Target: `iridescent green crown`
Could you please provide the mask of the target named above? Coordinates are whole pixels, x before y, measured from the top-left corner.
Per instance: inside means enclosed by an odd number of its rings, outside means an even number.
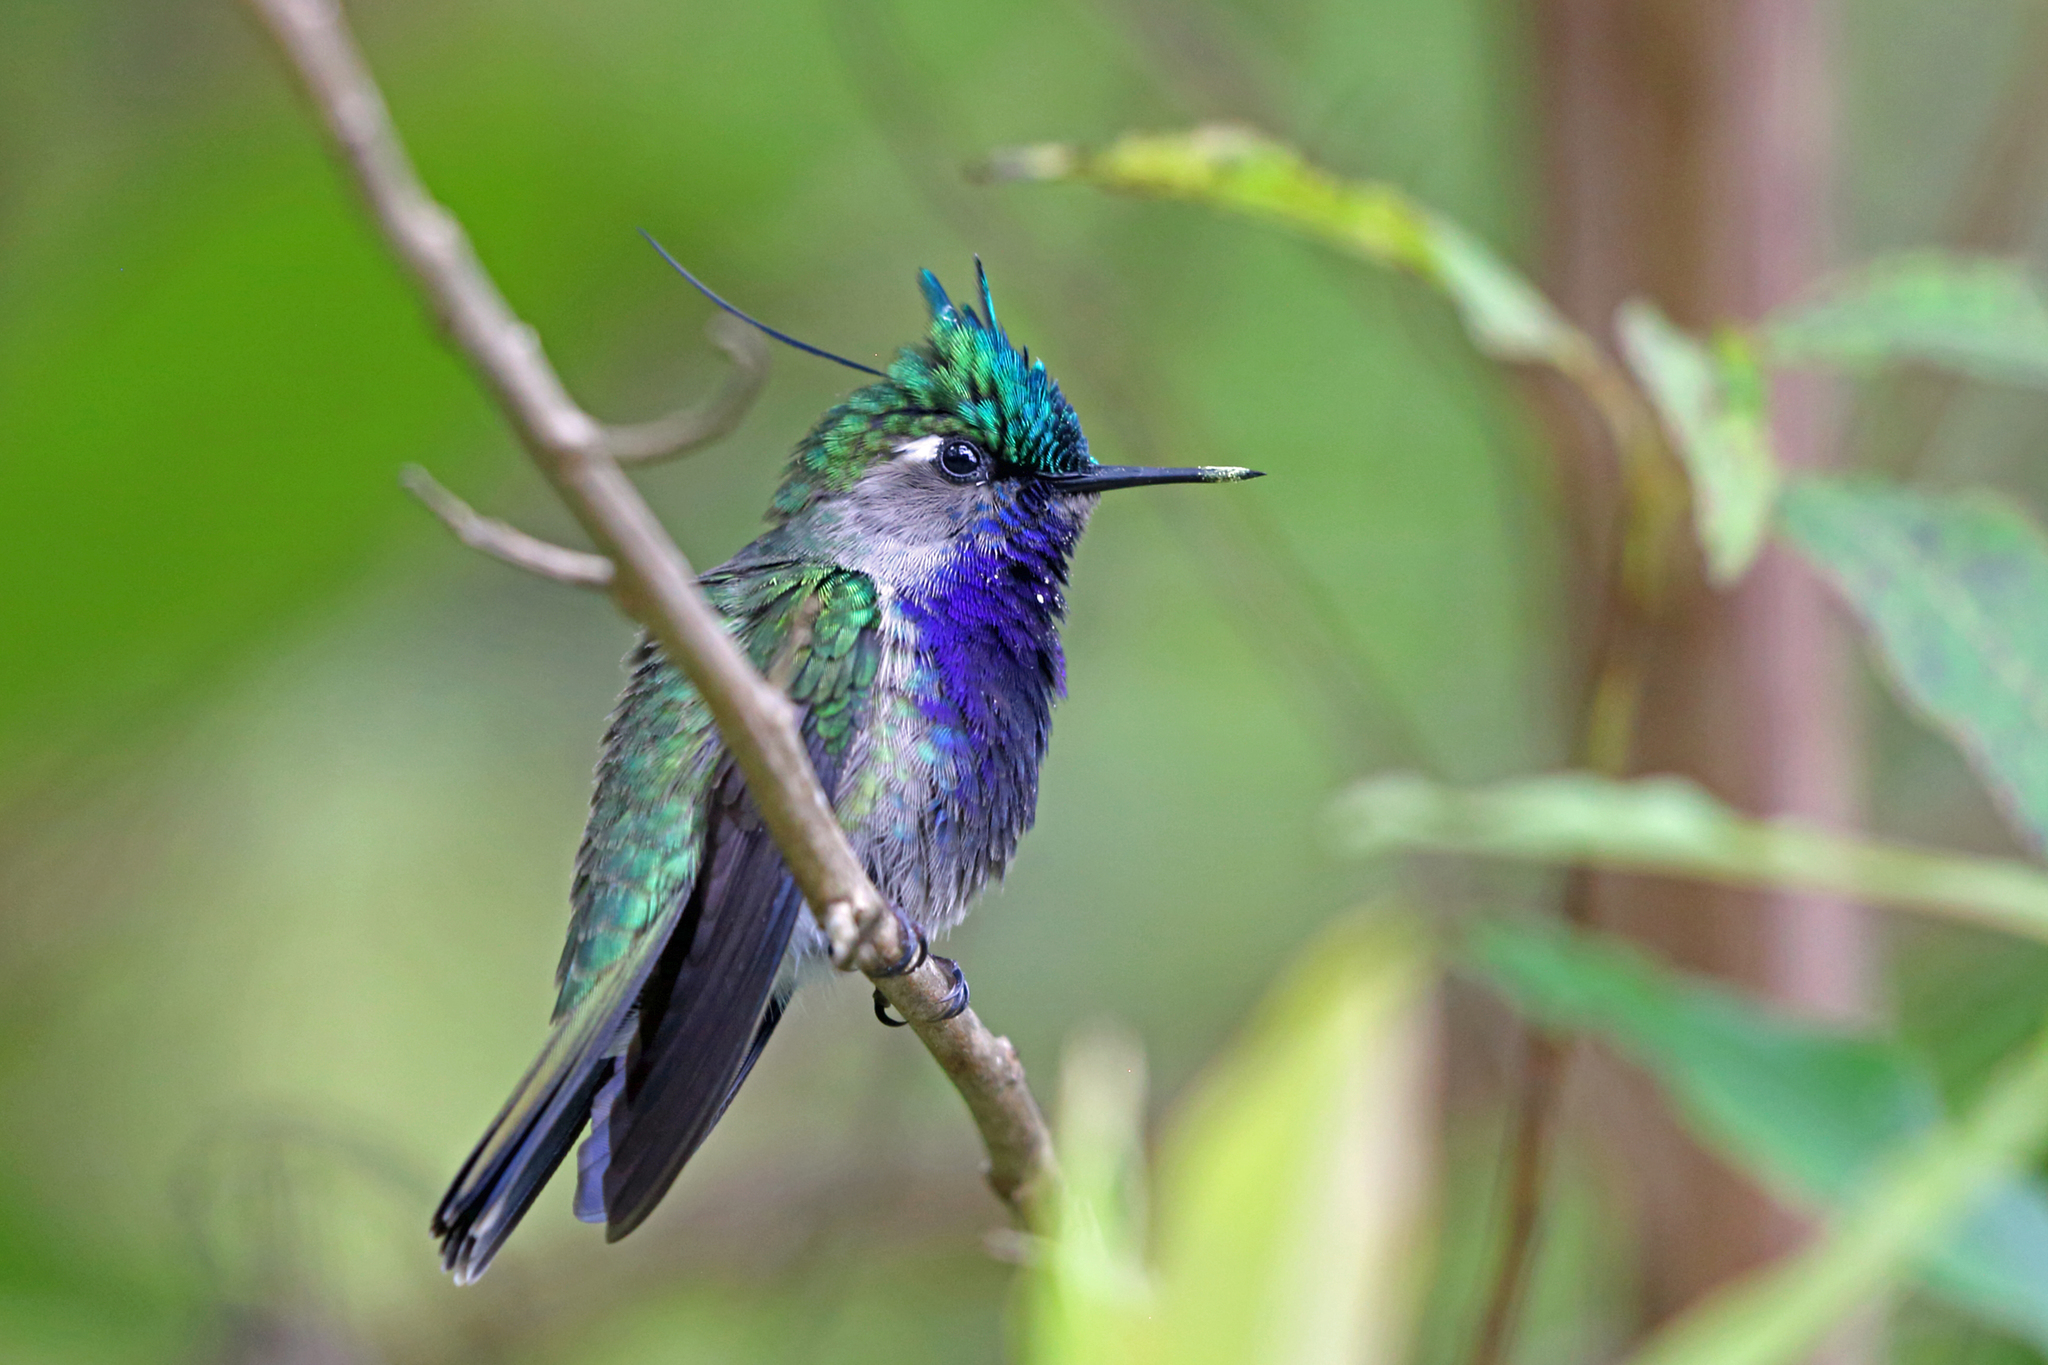
[[[796,515],[819,496],[851,487],[871,463],[888,456],[901,441],[932,435],[963,435],[1012,466],[1043,474],[1070,474],[1093,464],[1077,416],[1041,363],[1015,347],[998,324],[986,275],[976,262],[983,314],[952,301],[932,271],[922,271],[921,285],[932,314],[929,333],[921,344],[903,348],[882,379],[859,390],[827,413],[797,448],[770,512],[778,523]]]

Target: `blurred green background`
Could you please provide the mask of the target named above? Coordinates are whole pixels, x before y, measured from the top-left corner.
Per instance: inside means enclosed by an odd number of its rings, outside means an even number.
[[[646,1231],[609,1250],[552,1189],[484,1285],[456,1292],[438,1275],[424,1225],[433,1199],[540,1040],[590,769],[631,631],[608,606],[463,552],[397,489],[397,468],[418,460],[485,509],[549,536],[572,536],[468,376],[442,348],[338,180],[270,52],[230,3],[6,0],[0,22],[0,1360],[853,1361],[897,1356],[905,1332],[935,1359],[997,1360],[1009,1270],[978,1249],[996,1217],[959,1104],[913,1042],[873,1027],[851,984],[811,992],[728,1118]],[[963,283],[981,252],[1012,330],[1059,375],[1103,460],[1250,463],[1273,476],[1248,488],[1119,495],[1099,515],[1074,571],[1070,672],[1035,832],[1008,882],[954,940],[984,1015],[1043,1077],[1075,1024],[1114,1015],[1144,1040],[1158,1093],[1171,1095],[1303,938],[1369,888],[1319,849],[1316,814],[1339,780],[1388,764],[1481,780],[1560,758],[1560,509],[1534,422],[1426,292],[1237,221],[1066,190],[970,187],[961,165],[990,147],[1230,116],[1258,121],[1341,173],[1392,179],[1526,261],[1534,196],[1526,15],[1503,0],[1267,5],[1118,0],[1065,4],[376,0],[350,9],[420,166],[586,404],[611,418],[649,417],[718,383],[704,308],[638,241],[643,226],[741,305],[820,345],[875,360],[918,331],[917,268]],[[1936,230],[2030,6],[1880,0],[1841,14],[1842,233],[1853,254],[1926,240]],[[733,439],[641,482],[696,564],[715,564],[753,535],[787,447],[846,386],[835,368],[780,353],[767,395]],[[2041,953],[1933,934],[1898,986],[1904,1022],[1953,1077],[1970,1077],[2038,1018]],[[1881,712],[1871,759],[1881,826],[1996,850],[2004,844],[1958,763]],[[2039,395],[1968,400],[1935,455],[1938,471],[2041,492]],[[1613,1216],[1576,1194],[1565,1199],[1542,1300],[1575,1324],[1627,1279]],[[1448,1144],[1454,1216],[1488,1168],[1483,1134],[1464,1124]],[[1597,1325],[1529,1335],[1530,1359],[1569,1359]]]

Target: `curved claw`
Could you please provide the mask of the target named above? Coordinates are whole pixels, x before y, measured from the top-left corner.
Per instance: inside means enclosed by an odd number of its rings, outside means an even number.
[[[873,993],[873,1008],[878,1021],[888,1028],[899,1028],[907,1026],[909,1021],[892,1017],[889,1013],[889,1002],[881,990],[877,989]]]
[[[930,961],[940,965],[949,977],[951,982],[940,1011],[931,1017],[931,1022],[940,1022],[957,1017],[969,1007],[970,989],[963,972],[955,960],[929,953]],[[896,1018],[889,1013],[889,1001],[878,987],[873,992],[873,1006],[876,1017],[885,1027],[898,1028],[907,1026],[909,1020]],[[921,933],[918,939],[922,945],[923,937]]]
[[[921,966],[929,955],[928,937],[922,929],[899,910],[892,909],[901,934],[909,943],[902,958],[890,967],[876,971],[872,974],[879,977],[891,977],[907,975]]]
[[[935,1022],[951,1019],[958,1016],[968,1008],[970,1000],[970,989],[963,972],[955,960],[937,955],[931,955],[931,961],[941,965],[951,978],[951,983],[942,1012],[933,1017]]]

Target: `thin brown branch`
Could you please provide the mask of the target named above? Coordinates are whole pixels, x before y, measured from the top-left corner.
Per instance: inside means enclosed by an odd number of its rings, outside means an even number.
[[[1571,1035],[1525,1026],[1520,1031],[1523,1052],[1519,1088],[1509,1117],[1503,1156],[1506,1224],[1503,1245],[1490,1282],[1471,1359],[1474,1365],[1501,1365],[1509,1359],[1515,1328],[1533,1275],[1563,1090],[1577,1044]],[[1573,869],[1565,891],[1563,911],[1568,922],[1583,925],[1590,916],[1591,878],[1583,869]]]
[[[1540,1030],[1524,1030],[1521,1091],[1509,1120],[1513,1130],[1506,1137],[1506,1239],[1483,1310],[1472,1361],[1490,1365],[1507,1360],[1516,1326],[1533,1270],[1557,1115],[1553,1096],[1561,1087],[1574,1045],[1569,1037]]]
[[[608,558],[543,541],[503,521],[480,514],[418,465],[407,465],[401,472],[401,483],[465,545],[522,570],[569,586],[609,590],[616,575]]]
[[[1971,156],[1972,169],[1950,211],[1945,239],[1957,249],[2007,253],[2021,250],[2038,221],[2044,192],[2048,192],[2048,87],[2037,78],[2044,60],[2048,60],[2048,6],[2037,2],[2030,6],[2001,105],[1984,129]]]
[[[758,397],[766,381],[769,365],[767,343],[760,333],[727,313],[718,313],[708,323],[707,334],[732,362],[724,385],[710,400],[646,423],[609,427],[606,446],[614,459],[624,464],[650,464],[676,458],[719,440],[734,430]]]
[[[2036,3],[2026,23],[2010,80],[1999,107],[1978,138],[1969,172],[1948,212],[1942,241],[1958,251],[2009,254],[2022,252],[2039,220],[2048,184],[2048,84],[2037,77],[2048,57],[2048,5]],[[1879,467],[1901,477],[1919,472],[1935,449],[1947,419],[1968,386],[1955,375],[1927,367],[1907,366],[1864,394],[1853,416],[1855,444],[1871,454]]]
[[[866,875],[816,778],[799,735],[797,710],[741,654],[688,563],[618,464],[607,429],[574,402],[546,358],[535,331],[516,316],[476,257],[458,221],[428,195],[402,145],[381,95],[334,0],[246,0],[253,14],[278,43],[387,243],[412,277],[446,335],[491,391],[528,453],[615,571],[609,592],[624,611],[645,626],[702,697],[806,900],[832,943],[836,965],[865,970],[894,1009],[912,1025],[964,1098],[986,1143],[991,1187],[1019,1214],[1055,1178],[1049,1134],[1011,1045],[990,1033],[971,1010],[940,1021],[951,979],[932,961],[902,976],[875,976],[876,970],[903,957],[903,927]]]

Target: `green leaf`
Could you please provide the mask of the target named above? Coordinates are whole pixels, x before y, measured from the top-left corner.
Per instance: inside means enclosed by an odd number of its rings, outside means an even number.
[[[2016,506],[1987,490],[1942,498],[1874,481],[1802,478],[1786,490],[1781,521],[1789,540],[1842,594],[1863,622],[1904,699],[1953,740],[1970,759],[2020,829],[2037,848],[2048,842],[2048,543],[2035,523]]]
[[[1597,1033],[1642,1065],[1665,1089],[1694,1133],[1795,1200],[1840,1207],[1853,1201],[1892,1153],[1935,1129],[1942,1114],[1937,1088],[1926,1071],[1897,1045],[1778,1018],[1733,993],[1660,968],[1615,939],[1498,922],[1478,928],[1467,941],[1466,964],[1525,1013],[1552,1028]],[[1917,1259],[1926,1289],[1949,1303],[2048,1348],[2048,1190],[2039,1182],[2010,1177],[1998,1181],[1965,1222]]]
[[[1268,1000],[1247,1034],[1198,1080],[1170,1118],[1159,1147],[1154,1268],[1143,1265],[1143,1194],[1138,1175],[1143,1063],[1130,1045],[1099,1039],[1070,1051],[1063,1080],[1059,1142],[1066,1183],[1026,1284],[1025,1359],[1035,1365],[1392,1365],[1401,1360],[1420,1282],[1412,1249],[1421,1222],[1428,1110],[1423,1017],[1432,972],[1420,936],[1404,923],[1345,924],[1322,938]]]
[[[1736,813],[1690,782],[1673,776],[1622,782],[1581,772],[1518,779],[1481,789],[1459,789],[1411,775],[1386,775],[1353,785],[1332,806],[1333,833],[1343,847],[1362,856],[1411,849],[1679,875],[1731,885],[1791,887],[1952,918],[2048,942],[2048,875],[2021,861],[1948,854],[1842,836],[1791,820],[1756,820]]]
[[[1420,1283],[1412,1254],[1426,1181],[1426,1077],[1421,1016],[1431,974],[1421,942],[1406,926],[1347,924],[1323,936],[1265,1006],[1245,1037],[1199,1081],[1168,1124],[1158,1158],[1158,1269],[1164,1324],[1162,1362],[1227,1365],[1344,1365],[1401,1360]]]
[[[1745,573],[1762,546],[1782,477],[1768,438],[1761,377],[1747,344],[1731,335],[1716,353],[1672,326],[1651,304],[1637,299],[1623,305],[1616,320],[1623,355],[1653,402],[1692,483],[1695,529],[1706,555],[1710,580],[1722,586],[1734,583]]]
[[[1143,1126],[1145,1078],[1143,1053],[1133,1038],[1105,1028],[1079,1038],[1067,1048],[1062,1062],[1058,1138],[1063,1179],[1026,1289],[1031,1336],[1030,1360],[1061,1365],[1122,1365],[1146,1349],[1152,1329],[1152,1290],[1143,1258],[1144,1216]]]
[[[1482,243],[1389,184],[1343,180],[1311,165],[1294,148],[1237,125],[1213,125],[1173,134],[1129,134],[1098,150],[1051,143],[1005,150],[992,156],[984,169],[993,180],[1077,181],[1113,191],[1186,200],[1278,224],[1364,259],[1419,276],[1445,290],[1479,350],[1500,359],[1551,364],[1574,373],[1582,372],[1594,350],[1585,335],[1565,320],[1541,293]]]
[[[2048,309],[2024,267],[2016,261],[1962,257],[1930,252],[1893,257],[1831,282],[1811,300],[1780,313],[1767,323],[1762,336],[1773,361],[1859,364],[1907,359],[1948,366],[1988,379],[2033,384],[2048,383]]]
[[[1819,1243],[1751,1276],[1683,1316],[1635,1358],[1636,1365],[1787,1365],[1805,1358],[1829,1329],[1893,1283],[1983,1200],[2048,1145],[2048,1034],[2043,1034],[1987,1092],[1970,1115],[1884,1162],[1876,1177],[1841,1211]],[[2020,1286],[2032,1298],[2045,1293],[2036,1278]]]
[[[1621,1047],[1668,1087],[1693,1129],[1742,1163],[1771,1177],[1781,1190],[1810,1199],[1838,1199],[1850,1193],[1871,1164],[1901,1138],[1930,1128],[1942,1112],[1936,1087],[1894,1047],[1876,1041],[1806,1028],[1773,1017],[1731,992],[1699,984],[1657,966],[1614,938],[1497,922],[1476,928],[1467,944],[1466,962],[1526,1015],[1554,1029],[1598,1033]]]
[[[1428,265],[1426,274],[1447,293],[1479,351],[1502,360],[1547,363],[1572,373],[1583,369],[1592,347],[1582,332],[1564,320],[1544,295],[1482,242],[1451,221],[1420,210]]]

